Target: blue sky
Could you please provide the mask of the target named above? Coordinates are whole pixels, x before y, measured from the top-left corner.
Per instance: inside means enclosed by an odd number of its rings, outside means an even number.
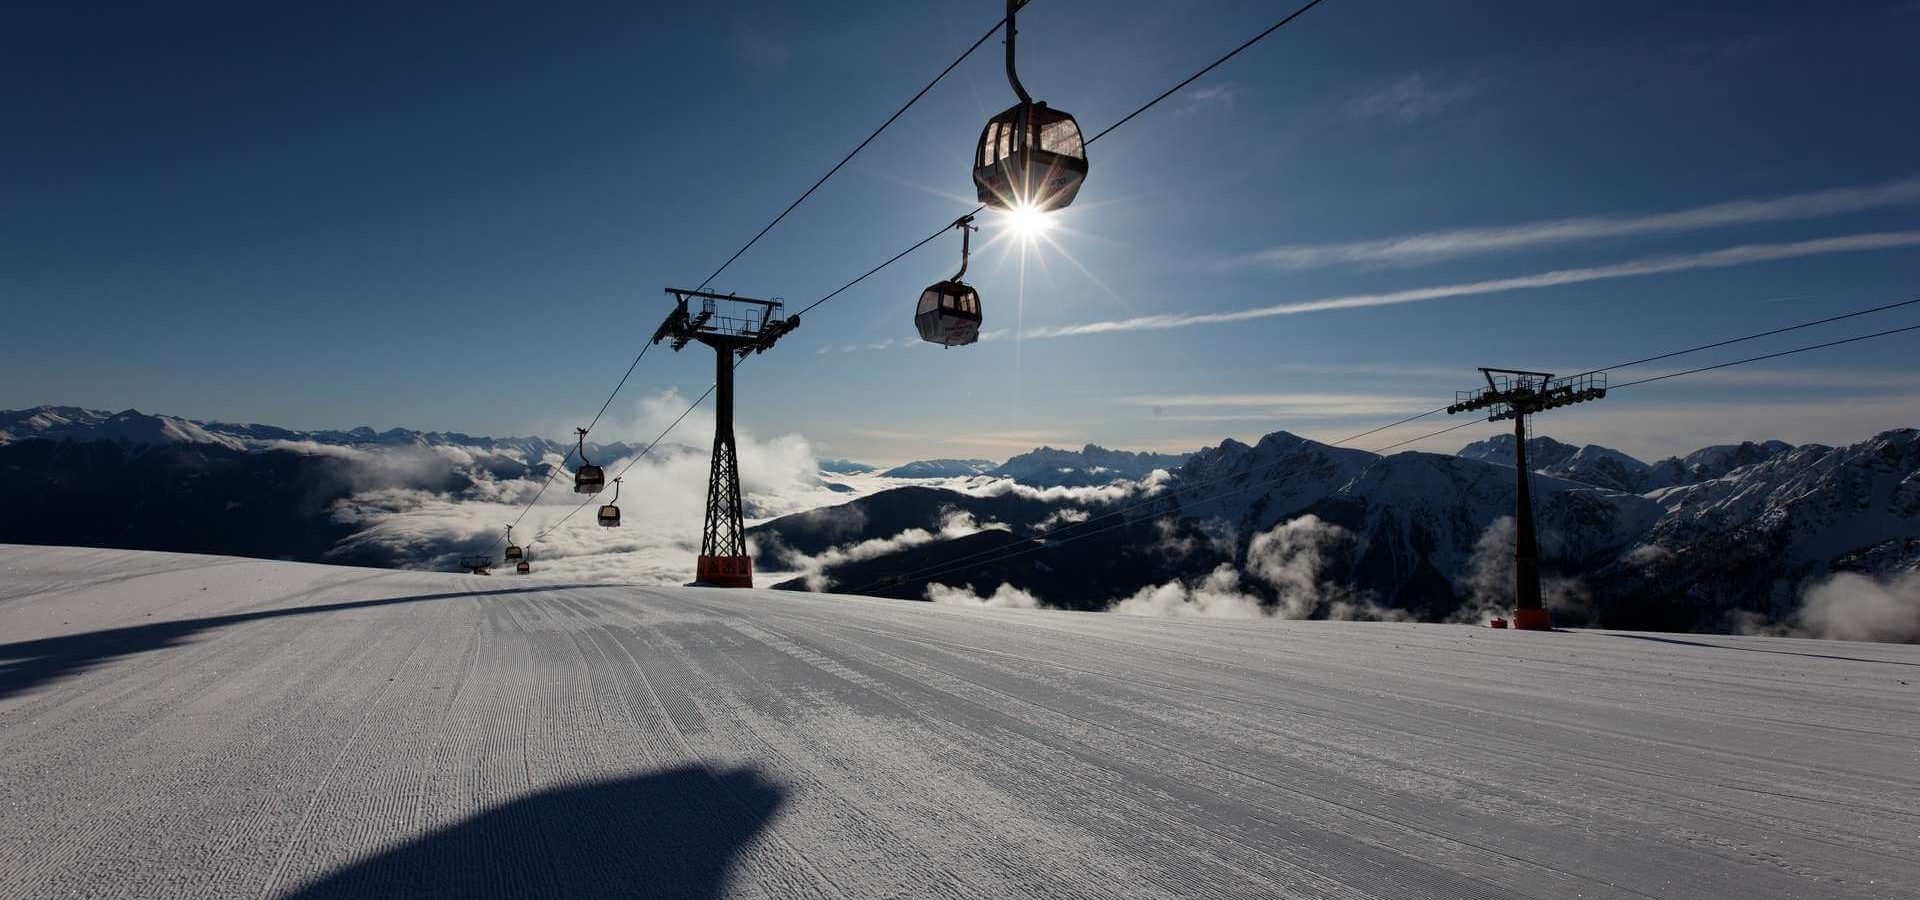
[[[802,433],[828,454],[885,461],[930,456],[1003,456],[1044,442],[1183,450],[1280,429],[1333,439],[1448,401],[1481,364],[1573,371],[1920,294],[1920,135],[1911,90],[1920,80],[1920,4],[1328,2],[1093,147],[1088,185],[1043,241],[1021,240],[987,216],[973,270],[993,340],[949,351],[914,343],[910,306],[922,287],[953,272],[958,242],[942,239],[819,309],[778,349],[741,370],[740,425],[755,434]],[[0,13],[0,298],[9,322],[0,368],[0,407],[63,403],[312,428],[372,425],[557,436],[589,418],[668,307],[663,286],[693,286],[999,16],[988,4],[350,4],[20,5]],[[719,289],[806,304],[971,208],[967,161],[982,121],[1012,101],[991,41],[715,283]],[[1850,441],[1887,427],[1920,424],[1920,339],[1911,334],[1703,378],[1651,386],[1539,420],[1541,432],[1653,456],[1732,438]],[[1022,75],[1029,89],[1096,131],[1278,18],[1288,3],[1036,0],[1021,17]],[[648,436],[644,400],[705,389],[712,358],[656,348],[617,401],[604,437]],[[1751,353],[1920,321],[1908,310],[1752,345]],[[1467,428],[1422,449],[1450,450],[1480,434]]]

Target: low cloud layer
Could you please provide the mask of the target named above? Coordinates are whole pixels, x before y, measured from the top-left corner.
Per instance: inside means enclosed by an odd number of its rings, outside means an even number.
[[[992,608],[1014,608],[1031,609],[1046,608],[1034,594],[1005,583],[1000,584],[991,594],[983,595],[976,593],[970,585],[955,587],[933,582],[927,586],[925,595],[926,599],[937,604]]]
[[[1329,579],[1327,573],[1336,556],[1351,546],[1354,539],[1351,531],[1308,514],[1277,525],[1251,538],[1243,570],[1223,562],[1200,580],[1171,582],[1144,587],[1130,596],[1110,602],[1107,611],[1124,615],[1241,619],[1272,617],[1295,619],[1404,620],[1405,614],[1353,593]],[[1270,603],[1255,586],[1262,586],[1272,593]],[[1254,587],[1242,580],[1252,577]]]
[[[1804,636],[1838,640],[1920,643],[1920,571],[1911,571],[1886,578],[1879,578],[1851,572],[1837,573],[1815,584],[1803,594],[1798,633]]]
[[[1457,623],[1485,624],[1494,618],[1510,616],[1515,605],[1515,523],[1512,516],[1501,516],[1490,523],[1478,538],[1461,579],[1461,586],[1467,594],[1466,603],[1447,620]],[[1542,603],[1549,611],[1584,612],[1591,604],[1585,584],[1578,579],[1544,575],[1541,579]],[[1646,560],[1652,560],[1654,551],[1648,550]]]
[[[612,485],[596,498],[572,493],[570,471],[563,469],[542,494],[548,468],[562,463],[553,453],[531,472],[512,454],[461,448],[314,447],[311,452],[339,455],[351,460],[365,482],[332,510],[335,520],[357,527],[355,533],[334,548],[333,556],[412,568],[452,570],[464,554],[498,554],[501,533],[538,493],[539,498],[513,531],[516,542],[529,547],[535,573],[570,579],[670,584],[690,582],[704,513],[709,461],[706,453],[662,446],[659,455],[593,460],[605,467],[610,478],[625,468],[619,496],[623,525],[609,529],[596,524],[595,509],[613,498]],[[814,451],[805,439],[791,434],[762,440],[743,428],[738,434],[744,497],[752,517],[765,518],[837,503],[888,485],[854,478],[838,479],[857,488],[852,494],[831,491],[819,478]],[[610,421],[595,431],[613,438],[625,438],[640,446],[686,408],[688,399],[670,391],[645,398],[620,421]],[[712,432],[712,415],[702,407],[680,424],[677,433],[695,435]]]
[[[812,556],[788,552],[786,563],[803,578],[810,591],[829,591],[835,586],[833,579],[826,574],[827,570],[843,564],[878,558],[903,550],[936,542],[958,538],[989,530],[1011,530],[1003,522],[978,523],[968,511],[949,509],[943,511],[941,526],[937,531],[921,528],[909,528],[889,537],[868,539],[832,548]]]

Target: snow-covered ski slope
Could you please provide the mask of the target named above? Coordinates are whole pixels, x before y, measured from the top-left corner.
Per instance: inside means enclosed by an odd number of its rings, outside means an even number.
[[[406,573],[196,556],[0,546],[0,897],[1255,897],[1912,898],[1920,889],[1920,647],[1703,636],[1501,632],[1457,626],[1177,620],[941,606],[806,594],[573,585],[530,577]]]

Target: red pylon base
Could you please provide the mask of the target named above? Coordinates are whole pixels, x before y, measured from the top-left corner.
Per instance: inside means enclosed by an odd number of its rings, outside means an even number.
[[[751,556],[706,556],[698,556],[696,584],[718,587],[753,588]]]
[[[1551,615],[1545,608],[1516,608],[1512,623],[1513,628],[1521,630],[1552,630]]]

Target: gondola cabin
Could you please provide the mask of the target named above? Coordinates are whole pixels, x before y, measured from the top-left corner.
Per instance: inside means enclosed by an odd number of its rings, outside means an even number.
[[[508,544],[504,551],[503,558],[510,561],[522,559],[523,554],[522,548],[516,545]]]
[[[1042,102],[1022,102],[990,119],[979,138],[973,175],[979,202],[1000,209],[1028,208],[1044,212],[1066,207],[1073,201],[1089,169],[1080,129],[1072,115],[1048,107]]]
[[[619,498],[621,482],[621,478],[614,478],[614,494],[609,502],[599,507],[597,518],[598,524],[604,527],[618,527],[621,523],[620,510],[617,504]]]
[[[948,347],[971,344],[977,341],[983,319],[980,297],[972,287],[957,281],[942,281],[927,288],[922,294],[916,309],[915,324],[923,340]]]
[[[516,564],[515,570],[517,574],[529,574],[531,570],[529,561],[523,560]]]
[[[575,475],[575,492],[583,494],[594,494],[600,492],[604,486],[604,474],[601,466],[584,463],[577,468]]]

